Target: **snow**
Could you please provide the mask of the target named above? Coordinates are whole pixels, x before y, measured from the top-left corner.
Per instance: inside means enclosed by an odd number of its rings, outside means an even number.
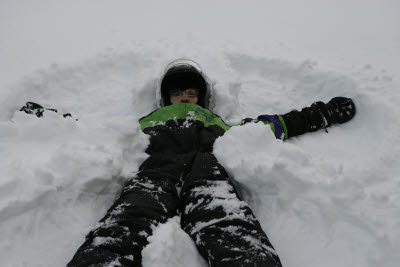
[[[268,127],[259,123],[234,127],[215,143],[214,151],[219,161],[235,179],[243,196],[257,216],[286,267],[372,266],[395,267],[400,261],[400,119],[399,62],[400,34],[399,1],[383,0],[230,1],[63,1],[21,1],[1,0],[0,5],[0,169],[0,266],[64,266],[117,197],[127,179],[135,174],[146,156],[148,137],[142,133],[137,120],[157,108],[156,85],[167,64],[177,58],[190,58],[197,61],[215,86],[212,101],[213,112],[221,116],[227,123],[236,124],[246,117],[255,118],[261,114],[280,114],[340,95],[354,98],[357,108],[357,116],[347,124],[331,126],[328,130],[311,133],[283,142],[275,139]],[[179,226],[179,218],[171,218],[168,222],[156,227],[143,254],[143,266],[206,266],[189,237]],[[57,108],[60,113],[46,112],[42,119],[18,111],[27,101],[37,102],[48,108]],[[58,114],[71,112],[73,118],[64,118]]]
[[[167,223],[159,225],[159,227],[155,228],[152,236],[148,238],[149,243],[142,252],[143,260],[143,266],[163,266],[168,267],[183,266],[202,267],[207,266],[205,261],[197,251],[194,243],[191,239],[180,227],[180,217],[174,217],[169,219]]]

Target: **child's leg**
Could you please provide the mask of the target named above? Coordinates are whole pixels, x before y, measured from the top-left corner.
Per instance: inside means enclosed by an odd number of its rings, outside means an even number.
[[[226,172],[211,153],[198,153],[193,162],[191,171],[186,175],[181,195],[182,206],[182,226],[195,242],[201,254],[208,262],[210,266],[219,266],[239,267],[251,266],[276,267],[281,266],[279,258],[247,203],[240,200]]]
[[[176,216],[178,208],[178,194],[176,188],[176,176],[168,169],[171,165],[164,165],[164,168],[153,168],[151,157],[143,163],[137,176],[128,182],[119,198],[108,211],[104,218],[99,222],[99,226],[89,233],[84,243],[78,250],[67,267],[78,266],[102,266],[114,262],[120,266],[142,266],[141,250],[148,244],[147,237],[152,233],[151,226],[160,223],[166,222],[168,218]]]

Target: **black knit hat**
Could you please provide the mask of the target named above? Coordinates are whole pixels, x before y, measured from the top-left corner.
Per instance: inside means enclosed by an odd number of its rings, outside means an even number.
[[[207,82],[201,71],[189,63],[185,62],[185,63],[173,65],[168,69],[163,77],[161,84],[161,106],[166,106],[171,104],[169,95],[170,91],[176,89],[185,90],[189,88],[193,88],[198,90],[199,95],[197,104],[205,108],[208,108],[209,100],[209,90]]]

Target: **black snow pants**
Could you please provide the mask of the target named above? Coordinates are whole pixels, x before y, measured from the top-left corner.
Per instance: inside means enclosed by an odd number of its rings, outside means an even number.
[[[202,152],[194,151],[182,154],[168,153],[153,153],[141,166],[137,175],[126,184],[119,198],[108,211],[97,227],[89,233],[84,243],[79,249],[67,266],[71,267],[86,266],[142,266],[141,250],[148,244],[147,237],[152,234],[152,226],[166,222],[169,218],[181,214],[181,227],[194,241],[200,253],[211,267],[244,267],[251,266],[274,267],[281,266],[280,260],[256,218],[247,204],[239,199],[238,195],[226,171],[217,161],[212,152]]]

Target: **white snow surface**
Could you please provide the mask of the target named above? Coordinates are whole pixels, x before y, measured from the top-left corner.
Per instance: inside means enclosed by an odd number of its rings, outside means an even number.
[[[252,124],[233,128],[215,142],[214,151],[219,161],[235,179],[245,200],[250,204],[286,267],[350,266],[355,267],[394,267],[399,265],[400,237],[400,63],[398,53],[400,49],[400,2],[396,0],[214,1],[76,1],[23,1],[1,0],[0,5],[0,210],[0,266],[11,267],[65,266],[85,238],[117,197],[127,179],[134,175],[145,158],[148,139],[140,130],[138,119],[157,108],[156,84],[166,65],[176,58],[190,58],[199,63],[214,85],[211,108],[227,122],[234,124],[246,117],[256,117],[262,114],[280,114],[307,106],[318,100],[327,101],[336,96],[352,97],[358,109],[353,121],[318,132],[306,134],[284,142],[276,139],[266,125]],[[196,250],[193,241],[180,229],[177,217],[157,227],[142,254],[144,267],[189,266],[207,266]],[[66,118],[48,111],[42,119],[18,111],[27,101],[37,102],[48,108],[57,108],[60,113],[71,112],[74,118]]]

